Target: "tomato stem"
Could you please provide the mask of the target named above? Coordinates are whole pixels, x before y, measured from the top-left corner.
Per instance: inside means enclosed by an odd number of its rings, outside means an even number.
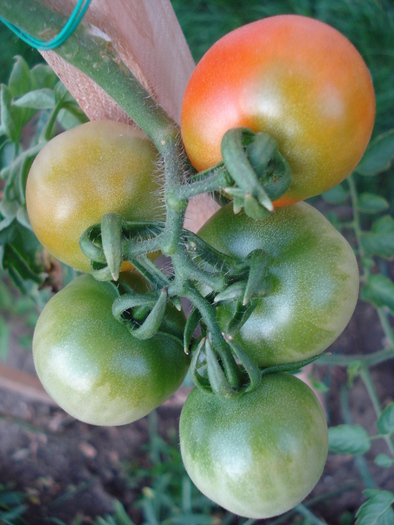
[[[135,77],[119,59],[111,43],[103,38],[94,35],[87,25],[81,22],[71,37],[56,49],[56,53],[69,63],[84,73],[106,91],[153,141],[160,153],[169,136],[176,136],[178,132],[178,127],[161,107],[156,102]],[[15,0],[11,2],[1,2],[0,7],[0,16],[35,37],[52,29],[57,32],[66,24],[67,18],[35,0]]]

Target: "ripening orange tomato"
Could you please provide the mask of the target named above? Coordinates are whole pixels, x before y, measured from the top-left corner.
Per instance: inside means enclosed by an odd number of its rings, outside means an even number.
[[[183,141],[190,160],[199,171],[209,168],[221,161],[221,140],[227,129],[245,127],[270,134],[278,142],[280,151],[289,163],[292,174],[292,183],[287,192],[275,202],[275,206],[288,205],[326,191],[335,186],[350,174],[358,164],[367,146],[373,129],[375,114],[375,97],[370,73],[360,54],[348,39],[335,29],[322,22],[307,17],[295,15],[279,15],[253,22],[229,33],[211,47],[197,66],[188,84],[182,105],[181,126]]]

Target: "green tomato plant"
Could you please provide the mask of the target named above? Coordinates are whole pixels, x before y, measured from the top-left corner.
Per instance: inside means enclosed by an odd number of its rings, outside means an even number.
[[[198,488],[223,507],[249,518],[273,517],[299,505],[316,484],[323,470],[329,445],[325,418],[313,391],[289,374],[318,359],[321,355],[347,326],[357,301],[359,283],[357,261],[346,239],[316,210],[306,203],[293,203],[331,188],[351,172],[364,152],[372,132],[375,104],[371,81],[361,58],[348,41],[319,22],[318,26],[340,41],[333,51],[333,62],[346,59],[337,92],[327,81],[331,70],[307,66],[311,48],[318,57],[328,47],[314,21],[305,17],[277,17],[266,22],[284,28],[295,38],[285,42],[278,35],[267,59],[269,73],[243,61],[245,85],[234,75],[230,101],[224,100],[224,122],[218,118],[204,127],[198,119],[209,112],[202,103],[221,105],[222,78],[209,77],[212,83],[207,90],[204,70],[193,76],[182,119],[182,142],[179,128],[115,56],[107,43],[80,25],[71,38],[58,48],[57,53],[100,85],[126,112],[144,132],[136,140],[145,147],[148,166],[142,167],[135,143],[129,147],[114,123],[84,124],[51,140],[60,110],[75,107],[66,95],[51,100],[52,110],[42,132],[43,140],[28,150],[22,162],[15,151],[3,175],[16,202],[13,209],[2,206],[3,266],[12,269],[16,251],[17,228],[30,226],[50,252],[72,266],[90,273],[73,281],[50,300],[40,316],[32,345],[37,372],[47,390],[66,411],[86,422],[104,425],[125,424],[144,416],[170,396],[182,382],[190,362],[190,373],[196,385],[181,414],[180,443],[185,467]],[[45,93],[28,98],[9,87],[2,89],[2,128],[8,138],[2,149],[19,142],[21,129]],[[17,1],[0,7],[0,16],[38,36],[45,22],[61,28],[64,19],[38,2]],[[223,206],[196,235],[184,228],[185,211],[191,196],[211,192]],[[213,48],[201,67],[217,71],[216,62],[232,56],[234,44],[245,53],[256,28],[246,26]],[[365,272],[363,295],[382,308],[388,306],[382,289],[389,284]],[[100,180],[100,168],[106,173],[114,166],[144,185],[142,198],[126,179],[116,179],[115,192]],[[357,214],[353,223],[362,259],[382,253],[378,239],[361,234]],[[391,135],[373,143],[359,169],[368,172],[391,139]],[[378,407],[382,435],[393,454],[391,405],[384,412]],[[252,93],[258,110],[234,120],[225,118],[244,103],[244,91]],[[162,187],[146,185],[147,176],[153,177],[155,155],[160,156],[164,179]],[[213,154],[206,164],[192,166],[186,153],[188,147]],[[302,111],[299,95],[309,85],[304,111],[313,108],[307,115],[291,114],[288,130],[284,124],[291,104]],[[171,259],[172,273],[166,273],[150,259],[159,251]],[[273,101],[273,87],[287,72],[276,64],[285,57],[289,64],[283,90]],[[302,32],[311,36],[302,62],[294,53]],[[145,280],[142,290],[124,270],[131,264]],[[392,218],[375,225],[377,235],[392,234]],[[182,319],[180,298],[186,298],[192,306],[188,320]],[[318,132],[321,116],[332,137],[326,142]],[[14,278],[23,283],[24,261],[22,255]],[[39,205],[40,185],[49,188],[44,207]],[[348,429],[340,428],[331,433],[333,446]],[[367,370],[360,365],[360,375],[372,389]],[[89,146],[83,130],[96,128]],[[158,191],[165,205],[164,217],[159,212]],[[315,184],[317,157],[323,170]],[[366,196],[364,207],[380,205]],[[383,360],[393,353],[392,347],[382,350]],[[317,140],[314,153],[307,149],[308,142]],[[115,144],[106,165],[102,157]],[[80,176],[89,181],[88,187],[77,184]],[[350,192],[353,200],[358,199],[351,179]],[[24,116],[15,117],[15,107],[24,109]],[[389,333],[386,310],[380,314]],[[280,122],[276,120],[276,107],[281,108]],[[55,230],[64,216],[67,224]],[[67,170],[68,158],[76,163]],[[297,118],[306,129],[299,131]],[[120,156],[131,163],[118,163]],[[197,137],[208,129],[208,137]],[[362,104],[363,114],[354,110]]]

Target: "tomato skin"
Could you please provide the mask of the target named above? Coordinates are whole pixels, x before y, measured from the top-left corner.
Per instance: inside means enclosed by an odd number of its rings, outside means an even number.
[[[328,449],[327,425],[320,404],[310,388],[300,380],[288,374],[273,374],[263,377],[261,385],[251,393],[224,398],[206,393],[196,388],[191,392],[182,410],[180,421],[180,443],[183,462],[190,477],[202,493],[226,509],[236,514],[250,518],[266,518],[286,512],[304,499],[317,483],[323,471]]]
[[[292,174],[292,183],[287,193],[275,202],[275,206],[287,205],[327,191],[348,176],[361,159],[371,136],[375,115],[375,98],[370,74],[361,56],[351,43],[335,29],[317,20],[297,15],[279,15],[260,20],[239,28],[223,37],[211,47],[198,64],[188,84],[183,101],[181,119],[182,138],[190,160],[199,171],[207,169],[221,161],[221,140],[227,130],[241,126],[271,134],[278,142],[280,151],[289,163]]]
[[[255,310],[234,338],[255,360],[260,367],[301,361],[319,354],[334,342],[347,325],[354,311],[358,297],[359,283],[357,262],[352,249],[344,238],[323,215],[307,203],[298,203],[291,206],[279,208],[263,221],[256,221],[242,213],[234,216],[231,203],[215,213],[199,232],[199,236],[221,252],[244,259],[254,249],[263,249],[267,255],[269,269],[268,282],[270,287],[266,296],[259,298]],[[216,309],[220,329],[226,334],[234,305],[226,304]]]
[[[184,355],[182,341],[159,332],[151,339],[143,341],[134,338],[124,325],[116,321],[112,315],[111,306],[118,293],[113,283],[95,281],[93,277],[87,274],[79,277],[59,292],[47,303],[38,320],[33,339],[33,357],[37,373],[44,387],[52,398],[66,411],[74,417],[87,423],[98,425],[123,425],[140,419],[169,398],[182,383],[188,368],[188,358]],[[181,313],[172,310],[167,314],[172,317],[177,316],[183,325],[185,320]]]
[[[62,133],[46,144],[34,161],[27,179],[26,194],[26,204],[29,217],[33,230],[41,243],[57,258],[73,268],[86,272],[90,272],[90,263],[79,247],[79,238],[85,229],[100,222],[102,216],[107,213],[116,212],[122,215],[128,220],[152,220],[165,221],[165,209],[160,196],[161,186],[156,170],[157,151],[151,141],[141,131],[120,122],[104,121],[94,121],[82,125]]]

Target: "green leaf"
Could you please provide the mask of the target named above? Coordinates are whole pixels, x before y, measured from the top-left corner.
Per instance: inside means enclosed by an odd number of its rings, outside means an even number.
[[[15,227],[14,218],[10,217],[9,218],[5,218],[1,221],[0,222],[0,245],[4,245],[12,241],[14,237],[15,231]]]
[[[4,361],[8,355],[10,339],[10,329],[7,323],[4,318],[0,316],[0,359]]]
[[[394,154],[394,128],[376,138],[375,140],[371,142],[364,155],[360,163],[356,169],[356,171],[362,175],[368,176],[372,176],[385,171],[390,168]]]
[[[394,402],[391,402],[382,412],[377,422],[377,428],[381,434],[389,434],[394,433]]]
[[[363,232],[361,235],[361,243],[366,254],[372,256],[379,256],[386,259],[391,259],[394,255],[394,234],[390,233],[377,234],[373,232]]]
[[[26,207],[20,207],[18,210],[16,217],[17,221],[24,227],[32,231],[32,229],[27,212],[27,211]]]
[[[394,219],[389,215],[385,215],[374,222],[371,229],[371,232],[363,232],[361,235],[361,241],[365,252],[369,255],[377,255],[384,258],[389,259],[394,256]]]
[[[13,106],[35,109],[39,110],[42,109],[51,109],[55,107],[56,103],[55,97],[53,91],[48,88],[45,88],[37,90],[31,91],[27,93],[13,102]]]
[[[22,56],[17,56],[9,79],[8,86],[13,98],[19,97],[30,91],[34,87],[33,83],[33,79],[28,65]]]
[[[343,185],[339,184],[339,185],[324,193],[320,196],[324,199],[323,200],[330,204],[334,205],[343,204],[347,200],[349,196],[349,192],[345,189]]]
[[[394,234],[394,218],[393,218],[389,215],[384,215],[378,219],[373,223],[372,230],[374,233],[381,234]]]
[[[394,460],[387,455],[382,453],[377,456],[376,457],[374,461],[375,464],[383,468],[389,468],[394,464]]]
[[[5,200],[0,203],[0,212],[3,217],[9,219],[13,220],[16,217],[18,209],[18,204],[14,201],[7,201]]]
[[[351,362],[349,366],[347,367],[348,383],[349,387],[352,388],[354,383],[354,379],[359,375],[363,368],[363,362],[360,360],[356,360]]]
[[[364,493],[368,499],[359,509],[356,515],[356,525],[392,525],[394,522],[394,513],[392,507],[394,500],[394,494],[389,491],[374,489],[369,489],[364,491]]]
[[[31,74],[38,89],[44,88],[48,88],[53,90],[58,80],[57,76],[49,66],[45,64],[38,64],[31,69]]]
[[[388,278],[380,274],[376,274],[371,276],[368,280],[366,285],[361,289],[361,299],[368,302],[371,302],[374,306],[379,307],[385,306],[389,308],[392,313],[394,313],[394,283]]]
[[[357,207],[360,212],[368,214],[373,214],[383,212],[389,208],[389,204],[386,199],[380,196],[370,193],[364,193],[359,196],[357,203]]]
[[[1,97],[0,101],[1,117],[1,122],[2,132],[13,142],[18,142],[20,136],[21,128],[20,122],[18,122],[18,117],[17,112],[14,111],[15,108],[12,108],[12,94],[10,90],[4,83],[1,87]]]
[[[330,451],[335,453],[356,455],[363,454],[369,450],[370,446],[370,442],[369,435],[363,427],[359,425],[340,425],[338,426],[329,428],[328,432],[329,438],[329,447]]]
[[[5,312],[11,310],[12,307],[15,301],[13,296],[8,286],[4,282],[0,280],[0,311],[4,311]]]
[[[71,102],[75,103],[75,100],[66,87],[60,80],[55,86],[54,91],[55,96],[57,102],[61,102],[65,103],[67,102]]]
[[[374,259],[369,257],[364,257],[363,259],[362,257],[361,263],[364,268],[368,270],[372,269],[375,265],[376,264]]]
[[[58,115],[57,120],[60,124],[65,130],[71,129],[88,121],[88,119],[84,113],[79,107],[76,103],[72,104],[68,103],[65,108],[61,109]]]

